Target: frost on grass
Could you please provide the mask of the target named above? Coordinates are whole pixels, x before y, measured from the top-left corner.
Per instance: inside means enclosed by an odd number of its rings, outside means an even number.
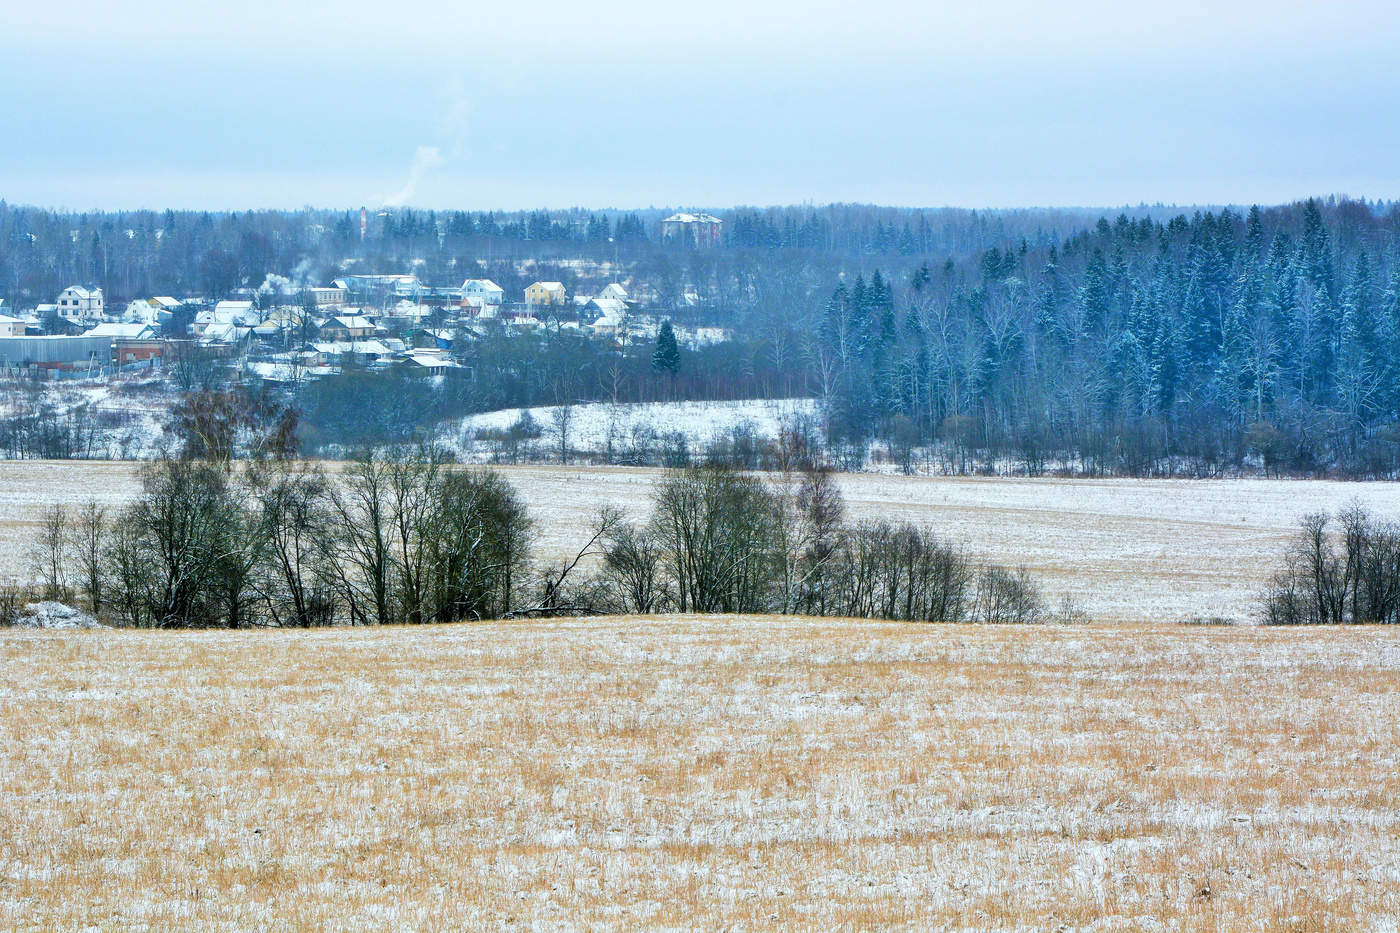
[[[557,928],[1281,929],[1388,929],[1400,907],[1394,844],[1400,832],[1400,648],[1379,628],[1294,631],[1164,625],[1018,629],[733,618],[672,618],[291,633],[0,632],[0,766],[0,927],[450,929],[511,926]]]

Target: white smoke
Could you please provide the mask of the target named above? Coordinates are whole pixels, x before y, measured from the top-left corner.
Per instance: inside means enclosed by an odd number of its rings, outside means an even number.
[[[438,90],[442,106],[442,114],[437,128],[439,137],[448,141],[445,153],[443,147],[438,145],[420,145],[416,148],[405,183],[396,191],[378,200],[382,207],[392,208],[405,206],[416,197],[421,183],[449,162],[464,158],[467,149],[470,102],[463,81],[454,79]]]
[[[399,207],[408,203],[415,195],[419,185],[426,175],[442,166],[445,161],[438,146],[420,146],[416,149],[405,184],[396,192],[383,198],[382,203],[384,207]]]
[[[288,294],[292,291],[292,283],[287,277],[273,273],[269,273],[262,284],[257,289],[258,294],[264,296],[276,296]]]

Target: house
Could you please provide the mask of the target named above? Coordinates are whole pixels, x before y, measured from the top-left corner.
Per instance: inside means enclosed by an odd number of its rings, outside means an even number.
[[[332,287],[346,290],[348,297],[359,301],[364,300],[381,301],[387,296],[412,297],[418,294],[422,287],[416,275],[408,274],[364,274],[347,276],[333,281]]]
[[[628,307],[625,301],[615,298],[598,297],[588,301],[584,308],[585,312],[589,313],[596,317],[608,317],[620,319],[627,313]]]
[[[504,302],[505,290],[489,279],[469,279],[464,282],[461,291],[464,306],[467,299],[480,299],[481,303],[487,305],[499,305]]]
[[[602,299],[613,299],[625,302],[628,300],[628,292],[624,287],[617,283],[611,283],[604,287],[596,297]]]
[[[304,290],[304,294],[316,308],[325,310],[342,308],[346,306],[348,295],[348,289],[337,287],[312,287]]]
[[[61,292],[55,304],[58,316],[72,323],[84,326],[100,322],[104,315],[104,303],[102,290],[98,288],[89,288],[78,286],[70,286]]]
[[[688,245],[698,248],[713,247],[721,244],[722,220],[710,214],[699,212],[681,212],[664,219],[661,225],[663,242]]]
[[[420,349],[425,348],[449,351],[458,333],[453,329],[425,329],[420,332],[421,343],[417,340]]]
[[[556,281],[550,282],[536,282],[528,286],[525,291],[525,303],[533,308],[537,308],[564,305],[566,301],[566,291],[563,284]]]
[[[84,336],[105,338],[111,340],[112,360],[119,368],[154,367],[157,361],[164,358],[167,343],[161,338],[156,326],[138,322],[134,323],[104,323],[88,331]]]
[[[13,337],[24,336],[27,329],[27,322],[23,319],[0,314],[0,337]]]
[[[219,345],[232,346],[250,340],[254,327],[230,322],[226,323],[209,323],[199,335],[201,344],[205,346]]]
[[[361,315],[342,315],[328,319],[318,328],[318,338],[323,341],[351,341],[372,337],[375,332],[375,323],[368,318]]]
[[[420,348],[412,351],[406,358],[406,362],[414,369],[431,373],[453,368],[458,368],[459,364],[447,357],[445,351],[437,351],[425,348]]]
[[[122,317],[123,322],[148,324],[158,327],[163,326],[171,320],[175,311],[181,304],[172,298],[160,297],[161,298],[139,299],[131,301]]]
[[[243,328],[250,328],[262,323],[262,316],[253,306],[253,302],[248,300],[225,300],[218,302],[212,310],[199,312],[194,319],[192,329],[196,336],[203,337],[212,325],[230,325]]]
[[[372,363],[386,362],[405,353],[405,348],[401,341],[392,341],[396,346],[390,346],[388,342],[379,340],[340,340],[338,341],[319,341],[310,345],[320,360],[327,364],[335,364],[348,359],[354,359],[364,363]]]

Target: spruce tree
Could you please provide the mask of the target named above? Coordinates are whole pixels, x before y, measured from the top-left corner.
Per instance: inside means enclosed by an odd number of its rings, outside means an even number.
[[[673,377],[677,374],[680,366],[681,359],[680,350],[670,320],[663,322],[659,330],[652,359],[652,368],[658,372],[667,374]]]

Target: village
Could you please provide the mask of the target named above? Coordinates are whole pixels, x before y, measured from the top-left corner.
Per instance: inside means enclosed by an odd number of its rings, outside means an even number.
[[[65,288],[53,302],[12,310],[0,299],[0,378],[95,378],[163,369],[175,355],[193,351],[225,361],[246,380],[289,386],[353,368],[434,374],[460,367],[474,344],[493,334],[527,335],[568,334],[621,347],[654,340],[665,317],[655,310],[655,291],[607,266],[588,270],[601,284],[572,295],[561,280],[537,280],[513,295],[489,278],[470,278],[455,286],[429,285],[412,273],[345,274],[326,285],[310,285],[272,274],[258,287],[241,287],[222,298],[152,296],[108,305],[101,288],[76,285]],[[662,223],[665,239],[703,246],[718,242],[720,220],[705,214],[677,214]],[[723,328],[675,326],[677,341],[692,347],[721,342],[729,336]],[[699,296],[687,293],[682,304],[696,305]]]

